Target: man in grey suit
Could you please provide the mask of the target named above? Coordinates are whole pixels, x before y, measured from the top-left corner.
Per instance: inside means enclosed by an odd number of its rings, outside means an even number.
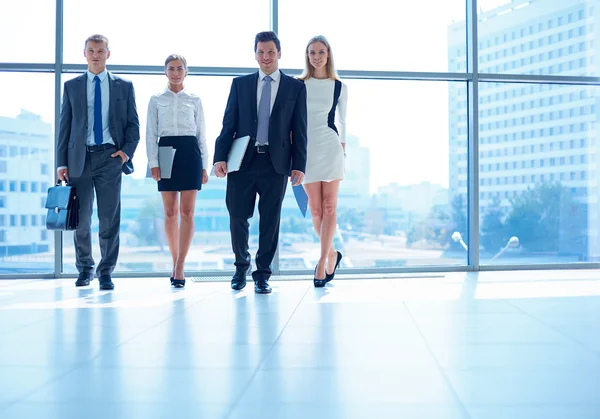
[[[140,137],[133,84],[106,71],[106,61],[110,55],[108,39],[101,35],[92,35],[86,40],[84,54],[88,63],[87,73],[65,83],[57,146],[57,177],[75,187],[80,201],[79,226],[74,235],[77,268],[79,273],[75,286],[87,286],[94,277],[94,263],[91,246],[91,219],[95,192],[98,201],[99,237],[102,258],[96,269],[102,291],[115,289],[111,276],[116,265],[119,251],[121,173],[129,174],[134,170],[131,162]]]

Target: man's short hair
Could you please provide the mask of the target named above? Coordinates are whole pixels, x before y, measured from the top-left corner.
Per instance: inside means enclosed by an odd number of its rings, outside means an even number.
[[[106,49],[109,50],[109,43],[108,38],[102,35],[98,34],[95,34],[90,36],[86,39],[84,48],[88,48],[87,47],[88,42],[104,42],[106,46]]]
[[[257,49],[257,46],[259,42],[268,42],[272,41],[275,43],[277,51],[280,52],[280,41],[276,33],[272,31],[266,31],[256,34],[254,46],[254,50],[256,53]]]

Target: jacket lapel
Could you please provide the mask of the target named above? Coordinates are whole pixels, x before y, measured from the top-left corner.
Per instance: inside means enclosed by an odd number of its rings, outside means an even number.
[[[252,107],[254,118],[256,121],[258,118],[258,106],[257,102],[258,98],[257,97],[259,77],[259,73],[258,72],[254,73],[250,81],[250,87],[251,91],[250,92],[249,97],[252,98]]]
[[[106,76],[109,78],[109,125],[112,120],[113,115],[113,111],[116,107],[116,98],[119,87],[119,81],[115,79],[109,71]]]
[[[88,114],[87,91],[87,85],[88,79],[87,72],[77,78],[77,96],[78,100],[77,101],[81,111],[85,118],[84,122],[85,122],[84,126],[88,126]]]
[[[283,98],[284,94],[285,95],[287,80],[288,82],[288,76],[286,76],[280,69],[280,82],[279,86],[271,114],[272,115],[284,99]]]

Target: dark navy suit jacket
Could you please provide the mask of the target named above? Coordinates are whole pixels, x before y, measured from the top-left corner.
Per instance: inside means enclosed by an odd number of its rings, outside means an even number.
[[[269,121],[269,154],[273,165],[277,173],[288,176],[293,169],[305,173],[307,150],[307,120],[306,85],[301,81],[286,75],[282,72],[278,90]],[[223,128],[216,142],[215,149],[214,162],[226,161],[234,139],[250,135],[251,140],[239,172],[246,170],[256,150],[255,141],[258,124],[257,101],[257,90],[259,78],[259,72],[247,75],[235,78],[232,84],[223,120]]]

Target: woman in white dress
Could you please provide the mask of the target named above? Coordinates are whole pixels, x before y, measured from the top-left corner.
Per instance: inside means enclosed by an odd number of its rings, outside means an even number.
[[[208,181],[208,150],[206,140],[204,115],[201,101],[199,97],[187,91],[184,87],[184,81],[187,74],[187,64],[184,56],[173,54],[165,60],[165,73],[169,81],[168,86],[163,92],[152,96],[149,103],[148,110],[146,136],[147,156],[153,179],[157,181],[163,200],[165,216],[165,229],[173,264],[173,268],[170,280],[173,287],[182,289],[185,285],[184,266],[194,233],[194,214],[197,191]],[[159,147],[171,147],[175,150],[171,172],[168,178],[161,177],[161,169],[159,165]],[[182,218],[179,226],[179,214]]]
[[[335,69],[330,44],[324,36],[315,36],[308,42],[305,53],[305,70],[301,78],[305,83],[307,91],[308,138],[307,149],[307,164],[303,186],[308,196],[308,202],[315,230],[320,240],[321,248],[321,255],[314,274],[314,287],[322,287],[333,278],[342,258],[342,254],[333,248],[333,240],[337,224],[336,210],[339,185],[344,176],[346,129],[347,87],[340,80]]]

